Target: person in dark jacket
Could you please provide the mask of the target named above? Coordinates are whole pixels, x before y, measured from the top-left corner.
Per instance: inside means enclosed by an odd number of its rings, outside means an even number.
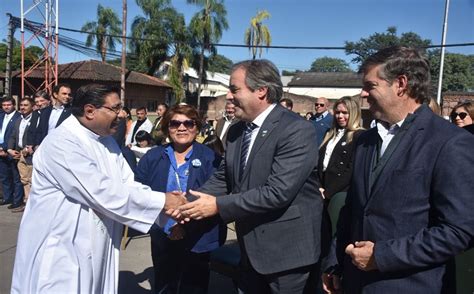
[[[318,165],[318,170],[321,186],[321,192],[325,200],[325,206],[328,210],[330,218],[331,232],[334,233],[340,208],[343,206],[349,186],[352,174],[352,167],[354,143],[363,130],[361,123],[361,110],[358,101],[354,98],[347,96],[336,101],[333,108],[334,114],[334,118],[331,129],[327,133],[319,150]]]
[[[171,108],[165,115],[162,122],[162,132],[171,139],[171,143],[154,148],[149,151],[141,158],[135,171],[135,179],[157,191],[185,191],[200,188],[217,168],[221,160],[220,156],[204,145],[197,143],[195,139],[200,129],[202,120],[200,120],[197,110],[193,107],[188,105],[178,105]],[[222,245],[225,240],[225,225],[216,217],[207,220],[195,221],[184,224],[177,224],[174,220],[170,220],[163,230],[156,226],[150,230],[152,254],[155,278],[155,293],[207,293],[210,270],[209,265],[210,252]],[[189,201],[194,200],[188,196]]]

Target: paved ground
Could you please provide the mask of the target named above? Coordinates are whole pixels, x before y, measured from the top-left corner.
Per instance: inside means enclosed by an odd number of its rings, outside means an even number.
[[[128,243],[126,249],[121,252],[120,269],[120,277],[119,294],[131,293],[136,294],[151,293],[152,273],[152,267],[149,235],[131,234],[135,235]],[[18,228],[21,219],[22,213],[12,213],[4,206],[0,206],[0,230],[1,234],[0,243],[0,294],[10,293],[11,281],[14,257],[15,253]],[[235,293],[231,279],[213,272],[211,274],[209,294],[228,293]],[[228,240],[235,239],[235,234],[231,231],[228,232]]]
[[[151,257],[149,245],[150,241],[148,235],[135,235],[128,243],[126,249],[121,252],[120,275],[120,280],[119,293],[124,294],[131,293],[136,294],[147,293],[151,293],[152,274]],[[16,246],[17,233],[22,213],[12,213],[4,206],[0,206],[0,294],[5,294],[10,292],[11,280],[13,264]],[[458,281],[457,294],[474,294],[474,249],[473,249],[457,257],[457,275]],[[233,286],[231,279],[213,272],[211,274],[209,292],[211,294],[222,294],[220,293],[232,294],[236,293]],[[235,232],[228,230],[228,241],[232,242],[235,238]]]

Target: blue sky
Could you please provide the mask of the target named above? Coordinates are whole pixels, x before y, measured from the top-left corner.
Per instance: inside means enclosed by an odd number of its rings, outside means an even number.
[[[271,18],[266,23],[272,35],[272,45],[297,46],[344,46],[344,41],[357,41],[362,37],[367,37],[375,32],[383,32],[390,26],[396,26],[399,34],[412,31],[424,38],[431,39],[433,44],[441,44],[445,0],[290,0],[224,0],[228,13],[227,17],[230,28],[224,33],[220,43],[243,44],[244,33],[249,24],[250,19],[260,10],[264,9],[270,12]],[[122,0],[60,0],[60,27],[79,29],[85,22],[95,20],[97,4],[113,8],[121,18]],[[474,0],[451,0],[449,11],[447,44],[474,42]],[[316,58],[326,56],[342,58],[349,62],[353,58],[342,51],[326,50],[295,50],[271,49],[261,56],[271,60],[282,70],[306,70]],[[8,18],[4,14],[8,12],[20,17],[20,0],[0,0],[0,39],[6,38]],[[234,48],[218,47],[218,52],[235,61],[251,58],[247,48]],[[91,58],[61,47],[59,58],[60,63],[84,60]],[[183,13],[188,21],[197,10],[195,6],[187,4],[185,0],[173,0],[172,3],[179,12]],[[128,24],[129,28],[134,17],[141,13],[134,0],[128,0]],[[474,46],[465,47],[447,48],[448,52],[454,52],[466,54],[474,54]],[[86,35],[61,31],[59,32],[71,37],[85,41]],[[28,18],[34,20],[40,20],[37,13]],[[30,6],[33,0],[25,0],[25,6]],[[14,36],[20,40],[20,33],[18,29]]]

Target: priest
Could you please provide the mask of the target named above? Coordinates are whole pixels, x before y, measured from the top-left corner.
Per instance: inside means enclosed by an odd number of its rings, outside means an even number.
[[[185,203],[185,197],[179,193],[166,193],[154,192],[148,187],[134,181],[132,172],[122,156],[119,147],[111,136],[116,130],[120,117],[122,106],[116,89],[98,84],[91,84],[79,88],[72,103],[72,115],[46,137],[34,155],[33,164],[32,188],[20,227],[12,283],[11,293],[117,293],[118,282],[119,252],[123,224],[142,232],[146,233],[154,223],[163,226],[169,220],[166,211]]]

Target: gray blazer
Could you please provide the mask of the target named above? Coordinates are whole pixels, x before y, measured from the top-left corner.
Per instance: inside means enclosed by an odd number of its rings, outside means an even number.
[[[318,149],[314,142],[315,130],[311,123],[304,120],[294,113],[286,110],[278,105],[273,109],[260,128],[247,162],[247,166],[241,180],[239,180],[240,150],[245,123],[241,121],[229,128],[225,158],[218,170],[200,190],[216,196],[219,213],[224,222],[236,221],[237,237],[253,268],[261,274],[270,274],[313,264],[318,261],[320,253],[320,234],[323,203],[319,191],[317,168]]]

